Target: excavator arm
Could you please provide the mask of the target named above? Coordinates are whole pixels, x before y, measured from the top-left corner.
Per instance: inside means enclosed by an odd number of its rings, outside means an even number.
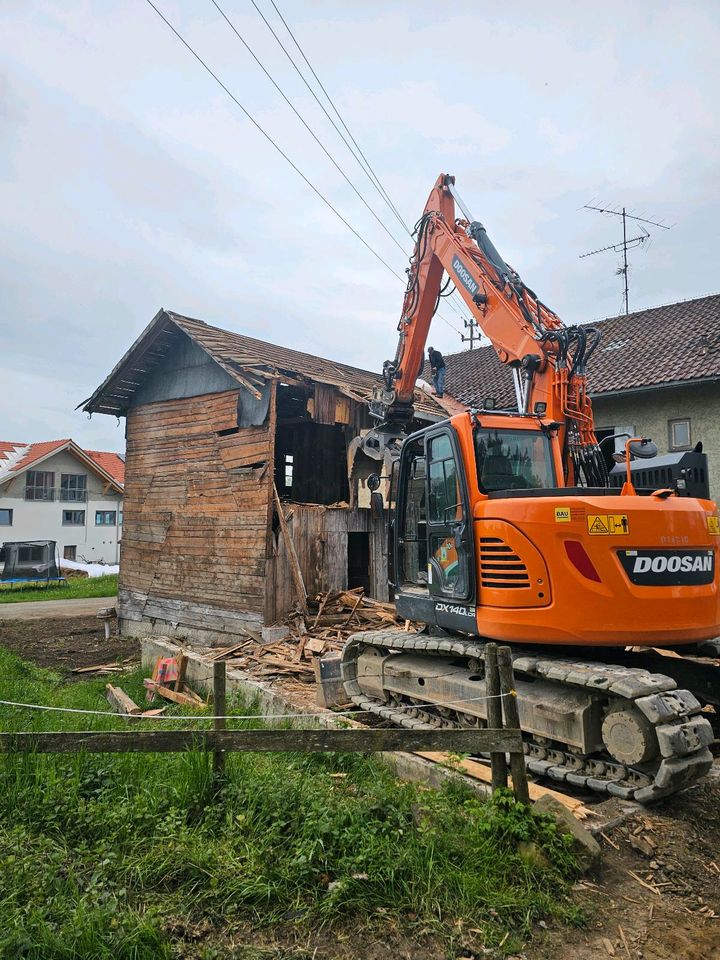
[[[416,381],[421,371],[431,322],[444,291],[443,274],[454,284],[478,326],[490,340],[501,360],[512,368],[519,413],[536,415],[555,424],[563,447],[566,485],[580,481],[596,486],[605,486],[608,477],[594,432],[591,405],[587,394],[586,365],[600,338],[593,327],[566,327],[555,313],[545,306],[498,253],[482,224],[473,220],[455,190],[454,177],[442,174],[436,182],[415,231],[416,241],[398,330],[399,338],[395,358],[383,366],[383,386],[375,391],[370,411],[380,424],[360,442],[365,453],[378,459],[406,433],[414,415],[413,399]],[[456,202],[464,216],[456,219]]]

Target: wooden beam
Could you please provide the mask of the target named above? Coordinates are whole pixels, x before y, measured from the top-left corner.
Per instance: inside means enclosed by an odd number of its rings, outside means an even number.
[[[504,695],[504,713],[507,724],[517,729],[520,725],[519,714],[512,661],[511,648],[507,646],[500,646],[497,650],[497,663],[501,689]],[[522,748],[517,752],[510,752],[510,767],[513,784],[513,793],[518,801],[529,804],[529,796],[527,774]]]
[[[475,760],[458,758],[445,753],[437,752],[424,752],[420,751],[417,755],[433,762],[441,764],[489,785],[492,783],[492,773],[490,768]],[[529,796],[532,801],[536,801],[543,796],[551,796],[555,798],[574,814],[579,820],[588,817],[588,810],[581,800],[539,784],[529,783]]]
[[[295,547],[290,533],[276,486],[273,481],[273,492],[281,529],[286,545],[290,562],[292,578],[296,593],[303,613],[307,614],[308,610],[307,603],[307,593]]]
[[[166,687],[151,679],[146,679],[142,682],[146,688],[153,693],[157,693],[164,698],[179,704],[196,708],[203,708],[206,704],[197,695],[186,692],[179,692]]]
[[[514,752],[523,750],[520,730],[507,728],[502,730],[474,729],[417,730],[401,729],[290,729],[162,731],[0,733],[0,753],[68,753],[83,752],[106,753],[141,752],[182,752],[195,749],[210,751],[221,750],[239,752],[402,752],[443,751],[473,753],[497,751]]]
[[[111,706],[115,708],[120,715],[131,716],[139,716],[142,712],[141,708],[120,688],[108,683],[106,685],[106,697]]]

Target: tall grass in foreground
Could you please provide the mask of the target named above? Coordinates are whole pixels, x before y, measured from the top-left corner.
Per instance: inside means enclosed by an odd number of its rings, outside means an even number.
[[[257,926],[294,923],[310,930],[329,923],[398,923],[407,928],[433,930],[450,938],[456,920],[482,931],[486,943],[498,943],[509,929],[522,936],[541,915],[574,919],[565,895],[574,866],[567,842],[548,819],[533,816],[504,793],[489,803],[454,785],[436,793],[396,781],[385,765],[362,755],[233,754],[228,757],[226,776],[219,793],[213,785],[209,757],[198,754],[138,755],[0,756],[0,958],[151,960],[184,955],[170,933],[179,923],[209,922],[219,933],[250,921]],[[105,709],[103,679],[65,685],[58,678],[0,650],[0,699]],[[0,708],[0,729],[122,729],[124,721]],[[122,685],[139,703],[143,693],[140,672],[123,678]],[[524,857],[517,849],[522,840],[536,844],[536,856]]]

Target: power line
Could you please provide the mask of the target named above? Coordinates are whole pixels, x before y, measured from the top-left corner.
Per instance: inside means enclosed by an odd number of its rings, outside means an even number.
[[[250,1],[296,72],[353,157],[397,219],[401,226],[412,240],[412,231],[402,217],[356,139],[353,135],[333,99],[320,79],[292,30],[274,0],[269,0],[338,119],[350,138],[356,149],[356,153],[325,107],[272,26],[259,7],[255,0]],[[448,298],[448,304],[463,321],[464,326],[473,321]],[[462,332],[448,321],[442,314],[438,314],[444,321],[462,337]],[[465,305],[455,290],[453,294],[464,309]]]
[[[176,37],[231,99],[264,138],[286,161],[307,185],[379,262],[404,285],[405,281],[390,265],[352,225],[291,159],[288,155],[261,125],[198,53],[151,0],[145,0],[148,4]],[[458,333],[461,332],[445,318],[441,316],[445,323]]]
[[[210,67],[177,30],[155,5],[151,0],[145,0],[148,4],[163,21],[166,25],[240,109],[247,118],[262,135],[289,164],[307,185],[368,250],[381,263],[400,281],[404,282],[402,278],[364,238],[309,179],[265,130]]]
[[[400,223],[409,234],[412,233],[393,203],[369,161],[350,130],[324,85],[320,79],[274,0],[270,0],[272,5],[318,84],[336,115],[365,163],[379,190]]]
[[[382,228],[403,254],[407,255],[406,251],[356,187],[327,148],[315,133],[261,61],[216,0],[211,0],[212,3],[249,53],[305,128],[364,205]]]

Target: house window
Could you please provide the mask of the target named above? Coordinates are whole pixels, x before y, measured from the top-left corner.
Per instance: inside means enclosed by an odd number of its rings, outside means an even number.
[[[95,525],[116,525],[116,511],[96,511],[95,518]]]
[[[85,525],[85,510],[64,510],[62,514],[62,525]]]
[[[5,526],[12,526],[13,518],[13,509],[0,509],[0,525]]]
[[[26,475],[25,499],[33,501],[50,501],[54,499],[54,473],[50,472],[29,470]]]
[[[686,450],[691,448],[691,426],[690,419],[676,419],[668,421],[669,435],[669,445],[671,450]]]
[[[63,555],[64,559],[72,561],[76,561],[77,545],[65,545],[63,551]]]
[[[60,500],[68,502],[85,502],[87,498],[87,477],[83,474],[61,474]]]
[[[123,521],[123,510],[120,510],[118,516],[118,525],[122,527]]]

